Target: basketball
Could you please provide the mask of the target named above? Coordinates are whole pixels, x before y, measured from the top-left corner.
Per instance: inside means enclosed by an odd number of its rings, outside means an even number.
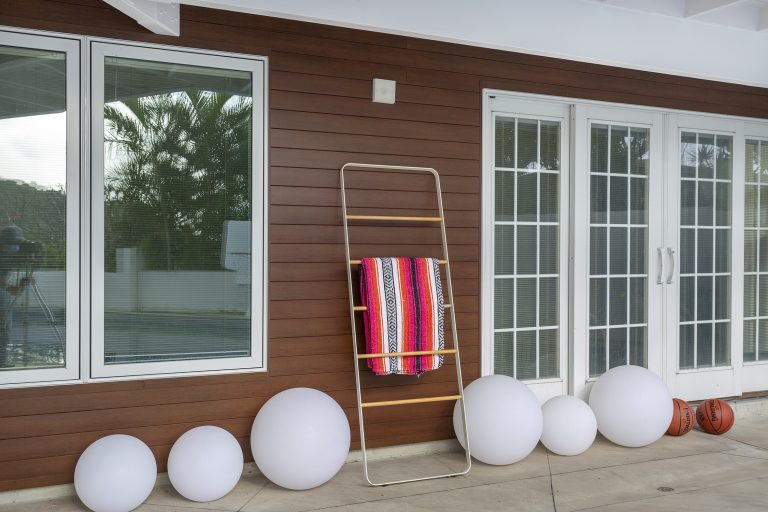
[[[694,425],[694,412],[691,406],[685,401],[681,399],[673,398],[673,415],[672,420],[666,434],[673,436],[681,436],[686,434],[692,430]]]
[[[697,422],[701,429],[709,434],[720,435],[728,432],[734,423],[734,414],[732,409],[728,403],[723,400],[717,399],[703,401],[698,407],[696,415]]]

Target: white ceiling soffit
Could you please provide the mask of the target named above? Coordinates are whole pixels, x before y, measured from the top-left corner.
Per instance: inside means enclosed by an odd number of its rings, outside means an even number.
[[[468,0],[389,0],[385,2],[364,0],[181,0],[181,3],[382,32],[569,59],[764,87],[768,87],[768,31],[747,30],[703,22],[710,16],[726,16],[730,9],[755,8],[757,0],[734,1],[716,0]],[[631,3],[645,8],[617,8]],[[684,17],[687,3],[691,17]]]
[[[598,2],[609,5],[664,15],[684,19],[692,20],[752,31],[768,31],[768,0],[595,0]]]
[[[180,19],[179,2],[170,0],[103,0],[107,3],[134,19],[140,24],[152,32],[163,35],[176,36],[180,36]]]

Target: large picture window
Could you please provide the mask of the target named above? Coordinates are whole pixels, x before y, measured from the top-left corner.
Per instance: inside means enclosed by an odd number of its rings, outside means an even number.
[[[69,39],[0,32],[0,69],[4,81],[0,97],[0,384],[9,384],[198,373],[213,371],[253,371],[265,368],[265,218],[265,59],[73,38]],[[80,67],[86,66],[89,89],[80,86]],[[80,62],[82,44],[90,45],[89,63]],[[81,120],[86,107],[91,113],[89,131]],[[89,158],[80,164],[83,149]]]

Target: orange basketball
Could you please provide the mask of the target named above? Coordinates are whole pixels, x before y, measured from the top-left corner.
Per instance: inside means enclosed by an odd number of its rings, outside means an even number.
[[[717,399],[703,401],[698,407],[696,415],[697,422],[701,429],[706,432],[711,434],[720,435],[725,433],[730,430],[734,423],[734,414],[732,409],[728,403],[723,400]]]
[[[691,431],[694,425],[694,412],[691,406],[684,400],[675,398],[673,401],[673,415],[672,420],[666,434],[673,436],[681,436],[686,434]]]

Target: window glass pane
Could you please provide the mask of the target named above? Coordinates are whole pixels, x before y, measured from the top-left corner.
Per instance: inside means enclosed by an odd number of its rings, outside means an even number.
[[[610,181],[610,222],[613,224],[628,224],[629,205],[628,200],[628,179],[620,176],[611,176]]]
[[[494,308],[494,329],[504,329],[514,327],[514,279],[510,278],[495,278]]]
[[[716,154],[716,178],[721,179],[730,180],[732,175],[733,139],[731,136],[716,135],[716,146],[715,150]]]
[[[680,369],[689,369],[694,367],[695,353],[695,326],[692,324],[680,325],[679,352],[679,365]]]
[[[541,133],[540,137],[541,149],[540,168],[550,170],[560,170],[560,123],[555,121],[541,121],[540,126]]]
[[[517,172],[517,207],[518,205],[517,218],[517,222],[536,222],[538,217],[537,211],[538,209],[538,173],[534,172]]]
[[[540,179],[540,202],[539,206],[540,212],[540,222],[558,222],[559,218],[559,175],[550,173],[541,173],[539,177]]]
[[[514,249],[514,241],[515,226],[502,224],[495,226],[495,243],[494,247],[495,257],[495,275],[509,275],[514,274]]]
[[[559,294],[558,285],[558,278],[554,277],[550,278],[541,278],[539,281],[539,327],[556,326],[558,322]]]
[[[633,174],[647,175],[650,156],[649,146],[650,130],[646,128],[632,128],[630,131],[630,172]]]
[[[537,169],[538,155],[538,123],[536,120],[524,119],[518,119],[517,162],[517,168],[522,169]]]
[[[610,261],[610,274],[626,274],[628,270],[629,257],[628,250],[627,235],[629,230],[623,227],[617,228],[609,228],[610,243],[609,241],[610,249],[609,257]]]
[[[547,329],[539,331],[539,378],[543,379],[559,377],[559,333],[557,329]]]
[[[514,221],[515,201],[515,193],[514,189],[516,172],[504,171],[497,171],[495,174],[495,217],[497,221]]]
[[[743,343],[743,351],[744,361],[746,362],[757,361],[757,356],[756,346],[757,338],[757,320],[744,320]],[[768,351],[766,351],[766,352],[768,356]]]
[[[596,224],[606,224],[608,221],[608,179],[606,176],[594,175],[591,178],[591,192],[590,196],[591,210],[591,223]]]
[[[755,183],[759,181],[760,163],[759,159],[760,155],[759,148],[759,142],[755,140],[746,140],[745,177],[745,181],[749,183]]]
[[[680,257],[680,274],[690,274],[695,273],[695,259],[696,255],[695,246],[696,229],[681,229],[680,232]]]
[[[494,373],[514,377],[514,332],[496,332],[494,335]]]
[[[753,318],[757,316],[757,283],[758,277],[755,275],[744,275],[744,285],[745,289],[744,294],[744,316],[747,318]]]
[[[715,211],[716,225],[721,226],[731,226],[731,188],[730,183],[717,183],[715,193],[716,191]]]
[[[495,165],[498,167],[506,167],[511,168],[515,167],[515,159],[514,155],[515,141],[515,122],[514,118],[497,118],[495,130]]]
[[[713,324],[709,323],[701,323],[697,325],[697,336],[696,355],[697,367],[711,367],[713,364]]]
[[[241,357],[251,356],[251,267],[252,119],[252,80],[249,72],[107,57],[104,64],[105,125],[104,206],[104,342],[105,364]]]
[[[589,330],[589,373],[590,377],[595,377],[600,375],[607,370],[607,348],[606,329]]]
[[[517,274],[537,274],[537,227],[528,225],[517,226]]]
[[[647,192],[646,188],[648,179],[631,178],[630,187],[630,223],[635,224],[647,224]]]
[[[698,178],[703,179],[712,179],[714,176],[715,154],[714,139],[714,135],[710,134],[698,134]]]
[[[78,115],[66,112],[66,53],[0,46],[0,188],[0,370],[20,370],[28,368],[61,368],[65,366],[66,298],[66,225],[67,115]]]
[[[758,323],[758,329],[759,333],[758,340],[758,359],[762,361],[768,360],[768,319],[761,319]]]
[[[539,272],[541,274],[557,274],[559,265],[559,252],[558,250],[559,246],[558,242],[559,230],[558,226],[544,225],[540,226]]]
[[[697,154],[697,150],[696,146],[697,140],[695,133],[683,132],[681,136],[680,156],[681,158],[681,176],[684,178],[696,178]]]
[[[603,326],[607,324],[607,278],[592,278],[590,281],[590,302],[589,306],[590,314],[590,326]]]
[[[627,142],[629,138],[629,131],[628,127],[620,126],[611,126],[610,135],[610,172],[615,173],[626,174],[628,171],[629,159]]]
[[[537,357],[536,344],[537,331],[520,331],[516,333],[516,378],[522,380],[536,379],[536,361]]]
[[[517,278],[516,296],[517,306],[516,308],[517,314],[516,328],[521,328],[536,327],[536,312],[537,308],[536,293],[537,286],[536,283],[536,278]]]
[[[608,172],[608,126],[604,125],[593,124],[591,127],[591,149],[590,168],[591,172],[599,172],[604,173]]]
[[[647,328],[643,326],[643,327],[630,327],[629,360],[629,364],[643,366],[647,365],[646,351],[647,341]]]
[[[604,275],[608,273],[607,267],[608,259],[608,250],[607,239],[608,228],[604,227],[592,227],[590,230],[590,275]]]
[[[613,368],[617,366],[628,364],[627,341],[627,328],[622,327],[609,329],[609,368]]]

